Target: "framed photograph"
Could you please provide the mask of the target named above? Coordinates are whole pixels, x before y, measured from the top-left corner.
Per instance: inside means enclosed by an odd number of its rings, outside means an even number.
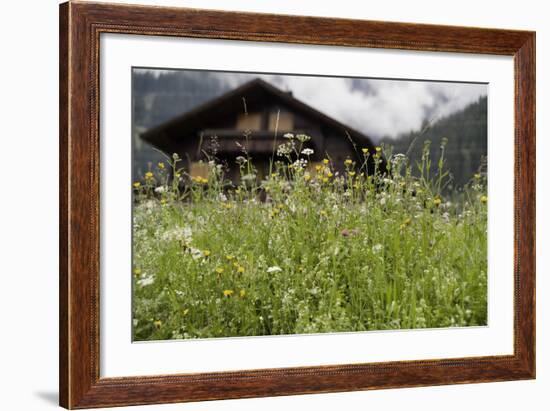
[[[527,379],[535,378],[535,32],[214,11],[194,9],[70,2],[60,5],[60,405],[70,409]]]

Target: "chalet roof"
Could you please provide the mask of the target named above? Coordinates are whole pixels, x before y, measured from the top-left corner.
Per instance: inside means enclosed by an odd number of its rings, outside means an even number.
[[[192,134],[209,127],[209,123],[213,117],[223,117],[243,113],[243,98],[248,108],[261,106],[263,101],[268,97],[279,101],[292,111],[305,117],[316,121],[321,125],[342,134],[342,138],[347,138],[346,134],[360,147],[367,147],[372,151],[374,147],[369,137],[308,105],[296,98],[292,94],[279,89],[258,77],[236,88],[170,120],[141,134],[143,139],[158,148],[166,152],[170,152],[177,142],[183,136]]]

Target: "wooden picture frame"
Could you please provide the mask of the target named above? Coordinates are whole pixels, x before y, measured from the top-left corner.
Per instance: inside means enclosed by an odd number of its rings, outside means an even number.
[[[535,32],[322,18],[198,10],[193,9],[69,2],[60,5],[60,404],[67,408],[83,408],[330,392],[528,379],[535,378]],[[403,361],[365,364],[323,366],[169,375],[149,377],[100,378],[99,365],[100,340],[99,335],[99,195],[99,59],[100,37],[101,33],[123,33],[127,34],[277,42],[445,52],[477,53],[510,56],[514,58],[515,92],[514,267],[514,355],[451,359]]]

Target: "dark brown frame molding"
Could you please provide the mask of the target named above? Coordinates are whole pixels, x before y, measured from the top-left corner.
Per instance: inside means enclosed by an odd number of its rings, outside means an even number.
[[[80,2],[70,2],[60,5],[60,405],[67,408],[84,408],[329,392],[528,379],[535,378],[535,32],[308,17],[212,11],[191,9]],[[99,367],[99,120],[99,50],[101,33],[111,33],[277,42],[447,52],[479,53],[513,56],[515,68],[515,206],[514,271],[515,278],[514,315],[514,355],[505,356],[325,366],[118,378],[100,378]]]

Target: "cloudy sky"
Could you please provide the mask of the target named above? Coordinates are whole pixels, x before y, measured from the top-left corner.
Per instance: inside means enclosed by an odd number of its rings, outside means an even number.
[[[386,136],[394,137],[401,133],[420,129],[424,120],[433,121],[463,108],[476,100],[481,96],[487,95],[487,85],[463,83],[351,78],[240,73],[214,73],[221,81],[232,88],[259,76],[282,90],[291,91],[295,97],[330,116],[375,138]],[[201,71],[195,72],[197,76],[204,75]]]

